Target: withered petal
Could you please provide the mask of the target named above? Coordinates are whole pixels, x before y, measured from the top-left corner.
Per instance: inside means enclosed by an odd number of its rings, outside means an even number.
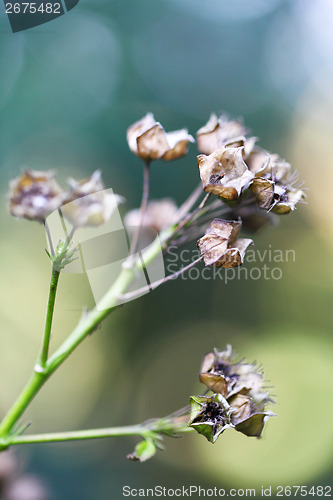
[[[208,387],[209,389],[215,393],[222,394],[225,398],[228,392],[228,386],[227,382],[223,376],[223,375],[212,373],[210,373],[205,372],[200,374],[200,381]]]
[[[259,176],[266,171],[268,167],[270,162],[271,156],[267,151],[257,147],[247,156],[246,163],[249,169],[255,176]]]
[[[163,161],[168,161],[172,160],[177,159],[187,154],[189,142],[195,142],[194,138],[188,133],[187,128],[178,130],[166,133],[166,138],[169,146],[169,150],[162,156]]]
[[[200,373],[205,373],[213,369],[214,367],[214,362],[216,357],[214,352],[209,352],[204,356],[201,367]]]

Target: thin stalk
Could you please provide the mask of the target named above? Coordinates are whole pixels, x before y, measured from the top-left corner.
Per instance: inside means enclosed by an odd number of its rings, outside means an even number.
[[[164,278],[149,284],[149,286],[146,286],[120,296],[121,299],[126,300],[133,299],[137,297],[167,282],[175,279],[182,274],[190,269],[202,260],[204,256],[200,256],[199,258],[191,262],[189,265],[185,266],[176,272]]]
[[[143,190],[143,191],[140,209],[140,217],[139,224],[136,228],[131,242],[129,254],[130,256],[134,254],[137,248],[138,243],[142,227],[144,223],[144,219],[148,203],[149,196],[150,178],[150,161],[146,161],[144,164]]]
[[[46,362],[48,358],[49,347],[54,310],[57,288],[59,280],[60,275],[60,271],[53,265],[52,270],[48,301],[46,318],[45,325],[43,343],[42,348],[39,360],[37,364],[39,365],[42,372],[45,367]]]
[[[202,193],[203,191],[202,184],[201,181],[198,185],[188,198],[180,207],[177,213],[177,215],[176,219],[178,220],[182,220],[188,213],[192,207],[198,200]]]
[[[47,222],[45,219],[44,225],[48,241],[50,249],[51,256],[54,256],[54,249],[51,235],[49,227]]]
[[[61,432],[32,435],[17,436],[12,440],[12,445],[45,443],[52,442],[61,442],[81,440],[96,439],[125,436],[140,436],[143,438],[156,437],[156,434],[166,432],[185,433],[194,430],[185,424],[176,426],[166,423],[164,427],[160,425],[155,425],[145,426],[144,424],[140,425],[114,427],[108,428],[83,430],[79,431]]]
[[[206,194],[206,195],[200,204],[198,208],[201,209],[204,207],[211,196],[212,193],[210,192]]]

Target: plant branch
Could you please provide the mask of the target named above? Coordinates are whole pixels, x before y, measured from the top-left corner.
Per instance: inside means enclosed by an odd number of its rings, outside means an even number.
[[[69,441],[95,439],[125,436],[139,436],[143,438],[156,438],[158,434],[180,434],[193,431],[193,429],[184,424],[175,424],[170,421],[157,420],[159,421],[154,421],[148,425],[142,424],[130,426],[125,426],[96,429],[83,430],[79,431],[61,432],[32,435],[25,435],[17,436],[12,440],[11,445],[17,445],[31,443],[64,442]]]
[[[137,248],[138,242],[142,227],[144,223],[144,219],[148,203],[149,196],[150,178],[150,161],[146,161],[144,164],[143,192],[142,199],[140,209],[140,219],[139,224],[136,228],[131,242],[129,254],[130,256],[134,254]]]
[[[37,367],[39,365],[42,371],[44,370],[46,362],[48,358],[50,339],[54,310],[56,294],[58,284],[60,275],[60,272],[53,263],[49,293],[45,326],[43,342],[41,354],[38,362]]]
[[[44,225],[48,241],[50,249],[50,252],[53,257],[54,255],[54,249],[51,235],[49,227],[47,222],[45,219]]]
[[[169,228],[160,234],[160,239],[156,239],[145,251],[141,253],[143,259],[136,259],[133,265],[128,266],[124,266],[119,276],[106,294],[93,310],[83,316],[76,327],[69,336],[51,357],[46,361],[44,369],[41,371],[38,365],[27,385],[3,419],[0,425],[0,449],[9,445],[13,437],[13,428],[22,415],[25,410],[47,380],[85,338],[96,329],[103,319],[104,319],[121,303],[120,296],[126,291],[136,275],[137,271],[142,269],[142,261],[147,265],[160,253],[163,242],[168,240],[173,229]]]
[[[166,283],[168,281],[176,279],[179,276],[190,269],[202,260],[204,256],[200,256],[199,258],[193,261],[188,265],[184,267],[172,274],[164,278],[149,284],[149,286],[145,286],[131,292],[121,295],[120,299],[126,299],[124,300],[133,299],[143,294],[156,288],[162,284]]]

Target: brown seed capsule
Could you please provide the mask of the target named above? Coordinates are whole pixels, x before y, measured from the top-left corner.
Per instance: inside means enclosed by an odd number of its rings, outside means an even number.
[[[197,156],[197,160],[201,179],[204,190],[226,199],[231,200],[239,198],[243,190],[247,188],[254,176],[249,170],[243,159],[243,147],[236,148],[223,146],[208,156],[202,155]]]
[[[156,122],[152,113],[149,113],[140,120],[129,127],[127,131],[127,138],[128,144],[132,152],[144,160],[148,162],[159,159],[166,161],[174,160],[183,156],[187,153],[189,142],[194,142],[194,138],[184,129],[166,133],[162,125],[158,122]]]
[[[236,147],[240,141],[243,145],[247,131],[241,120],[230,120],[226,114],[223,114],[218,118],[216,114],[212,113],[207,123],[197,131],[196,138],[197,140],[198,150],[205,155],[209,155],[223,146],[229,145],[230,146],[234,145]]]
[[[203,237],[198,240],[197,244],[206,266],[214,265],[214,266],[227,268],[239,266],[243,263],[246,250],[250,244],[254,244],[251,239],[237,238],[238,235],[241,228],[241,222],[235,221],[226,221],[219,219],[214,219]]]
[[[235,363],[235,354],[229,344],[226,349],[222,351],[215,349],[204,357],[200,372],[200,380],[214,393],[212,397],[195,396],[191,397],[191,413],[189,425],[205,436],[210,442],[215,442],[218,436],[227,428],[232,428],[248,436],[260,437],[267,418],[275,414],[266,409],[266,404],[273,401],[263,389],[263,374],[258,371],[255,364],[251,364],[244,361]]]
[[[51,212],[60,207],[63,202],[65,195],[54,179],[54,173],[51,171],[39,171],[26,169],[22,175],[12,180],[9,185],[10,189],[8,197],[9,199],[9,209],[12,216],[25,218],[31,220],[35,220],[43,223]]]

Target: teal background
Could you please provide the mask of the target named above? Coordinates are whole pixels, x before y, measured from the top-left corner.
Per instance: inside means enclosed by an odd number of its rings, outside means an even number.
[[[25,417],[32,420],[31,433],[134,423],[153,417],[166,415],[187,404],[189,395],[202,392],[197,377],[203,353],[230,342],[241,355],[262,363],[275,393],[278,418],[270,420],[260,442],[229,432],[213,447],[200,436],[189,435],[180,440],[165,440],[166,449],[146,464],[129,463],[125,458],[137,441],[126,438],[85,443],[32,446],[17,449],[28,471],[45,479],[54,500],[121,499],[124,484],[139,489],[159,484],[172,488],[194,484],[204,487],[247,488],[265,485],[330,485],[333,456],[332,407],[332,212],[331,195],[333,154],[332,150],[333,8],[330,0],[236,0],[140,0],[82,0],[72,11],[52,22],[25,32],[12,34],[2,5],[0,11],[0,185],[1,196],[0,287],[0,414],[4,413],[20,390],[30,372],[40,344],[48,286],[49,265],[44,251],[45,237],[39,224],[11,219],[5,207],[8,181],[19,174],[23,166],[36,169],[55,169],[62,185],[68,177],[81,178],[101,168],[105,185],[127,198],[123,212],[140,204],[142,172],[140,161],[130,153],[126,140],[126,128],[150,110],[168,131],[186,126],[192,134],[207,121],[211,111],[226,111],[232,116],[242,116],[262,146],[292,161],[308,189],[308,204],[300,206],[296,212],[279,219],[280,224],[255,236],[256,249],[296,250],[296,262],[282,262],[282,280],[234,280],[227,285],[219,280],[177,280],[115,312],[98,332],[83,344],[38,396]],[[181,203],[198,182],[195,145],[191,145],[188,157],[172,163],[155,162],[152,172],[152,198],[168,196]],[[86,277],[69,275],[61,278],[52,343],[56,347],[79,318],[82,306],[93,302]]]

